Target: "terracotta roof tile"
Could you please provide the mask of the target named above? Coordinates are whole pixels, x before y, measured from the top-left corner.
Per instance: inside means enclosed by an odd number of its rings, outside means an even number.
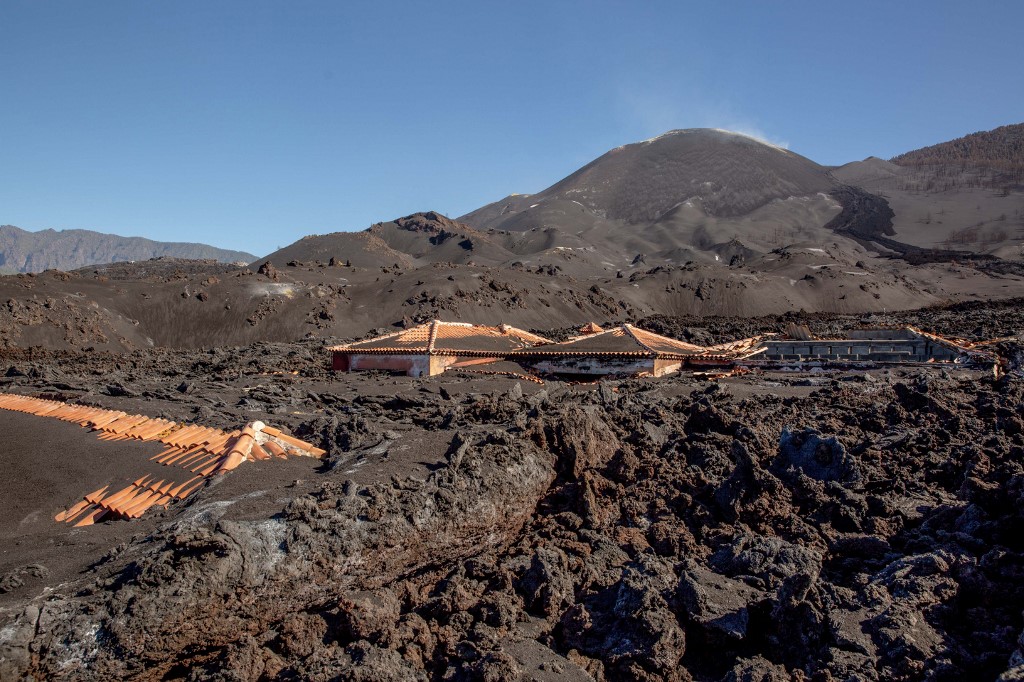
[[[163,442],[169,446],[150,459],[165,465],[172,465],[202,472],[181,485],[169,480],[152,481],[149,475],[142,476],[133,483],[108,496],[109,485],[87,494],[80,501],[54,516],[56,522],[74,523],[78,526],[91,525],[111,512],[123,517],[136,518],[152,507],[186,497],[203,485],[203,479],[218,470],[227,470],[246,460],[297,455],[320,457],[327,452],[309,443],[272,429],[280,443],[269,440],[262,446],[257,442],[258,430],[263,427],[256,422],[231,432],[193,424],[181,424],[163,419],[41,399],[13,394],[0,393],[0,408],[31,414],[56,418],[98,431],[97,439],[108,441],[142,440]]]
[[[54,518],[56,522],[63,522],[71,520],[83,511],[87,507],[91,504],[87,499],[85,499],[72,506],[72,507],[65,511],[57,514]]]
[[[187,496],[181,492],[197,481],[202,481],[202,476],[196,476],[189,479],[185,482],[170,489],[167,494],[177,499],[180,499]]]
[[[283,448],[275,442],[271,441],[267,441],[263,446],[269,453],[275,457],[285,458],[287,455]]]
[[[666,354],[693,354],[698,347],[676,341],[634,328],[630,325],[622,325],[594,333],[589,333],[571,338],[563,342],[540,346],[516,352],[511,356],[582,355],[619,355],[643,357],[654,357]]]
[[[626,324],[594,333],[585,333],[562,342],[533,347],[511,353],[508,357],[581,356],[625,356],[669,359],[734,358],[744,357],[761,341],[759,337],[713,347],[705,347],[670,338]]]
[[[504,353],[542,343],[550,343],[548,339],[508,325],[491,326],[435,320],[430,323],[376,338],[328,348],[331,351],[351,353],[409,353],[442,355],[496,353]]]
[[[98,508],[87,515],[75,524],[75,527],[80,527],[92,525],[102,517],[108,513],[106,509]]]

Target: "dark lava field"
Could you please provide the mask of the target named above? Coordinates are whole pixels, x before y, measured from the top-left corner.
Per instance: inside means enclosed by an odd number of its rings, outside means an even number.
[[[0,582],[0,679],[269,680],[1014,680],[1024,676],[1024,383],[1018,342],[1001,343],[1006,375],[964,368],[899,368],[801,373],[760,371],[711,383],[691,375],[582,384],[535,383],[454,371],[425,380],[379,374],[331,375],[321,340],[188,350],[154,349],[123,353],[7,348],[0,356],[0,389],[233,429],[255,418],[280,426],[329,450],[326,461],[249,463],[188,501],[142,519],[71,530],[49,519],[84,491],[75,479],[51,492],[4,483],[8,505],[41,506],[39,521],[8,519]],[[1019,333],[1021,300],[875,315],[870,322],[922,323],[943,334],[993,338]],[[649,318],[646,327],[681,338],[727,338],[782,328],[796,316],[753,318]],[[39,467],[58,472],[66,453],[28,437],[18,449]],[[820,333],[859,325],[864,317],[829,314],[799,318]],[[8,437],[25,423],[4,422]]]

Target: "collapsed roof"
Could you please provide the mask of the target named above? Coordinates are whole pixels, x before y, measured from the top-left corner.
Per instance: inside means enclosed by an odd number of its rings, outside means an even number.
[[[490,326],[435,320],[434,321],[394,333],[362,341],[330,347],[328,350],[338,353],[361,354],[448,355],[478,356],[503,355],[539,344],[551,344],[550,339],[507,325]]]

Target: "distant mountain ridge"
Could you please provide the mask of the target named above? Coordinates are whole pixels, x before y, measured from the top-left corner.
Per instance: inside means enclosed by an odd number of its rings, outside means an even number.
[[[221,249],[201,243],[160,242],[138,237],[127,237],[85,230],[68,230],[58,231],[50,229],[33,232],[10,225],[1,225],[0,230],[0,274],[39,272],[49,269],[71,270],[90,265],[164,257],[192,259],[213,259],[223,262],[251,262],[256,257],[246,252]]]

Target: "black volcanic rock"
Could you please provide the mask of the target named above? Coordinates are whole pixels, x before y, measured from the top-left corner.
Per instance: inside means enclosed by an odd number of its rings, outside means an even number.
[[[276,268],[271,261],[268,260],[258,267],[257,273],[267,277],[272,280],[277,281],[279,278],[279,274]]]
[[[1024,555],[1020,532],[1024,499],[1021,376],[996,379],[963,370],[906,368],[864,385],[853,372],[813,392],[778,396],[783,376],[748,375],[712,391],[681,375],[654,382],[606,380],[599,391],[448,374],[428,381],[358,374],[329,377],[320,341],[184,351],[146,349],[130,354],[9,352],[5,358],[25,370],[10,391],[79,396],[79,401],[222,424],[264,417],[329,450],[334,466],[295,461],[252,463],[159,513],[72,531],[42,516],[30,537],[19,514],[8,520],[8,557],[0,567],[1,679],[371,679],[729,680],[1009,680],[1021,677]],[[1020,319],[1020,303],[1002,308],[972,304],[926,314],[967,330],[983,319]],[[61,471],[64,455],[24,439],[6,465]],[[40,493],[8,475],[4,497],[41,506]],[[108,396],[110,385],[128,386],[138,398]],[[268,382],[266,373],[283,366],[297,372]],[[40,372],[58,364],[65,369],[57,383]],[[815,426],[790,432],[785,426],[808,421]]]
[[[892,226],[893,211],[885,199],[853,186],[845,185],[834,188],[831,194],[843,205],[842,212],[825,227],[841,233],[846,232],[867,239],[879,236],[894,236],[895,232]]]
[[[405,217],[399,218],[394,221],[395,225],[404,230],[416,232],[440,233],[446,231],[454,232],[467,227],[441,214],[431,211],[412,214]]]

